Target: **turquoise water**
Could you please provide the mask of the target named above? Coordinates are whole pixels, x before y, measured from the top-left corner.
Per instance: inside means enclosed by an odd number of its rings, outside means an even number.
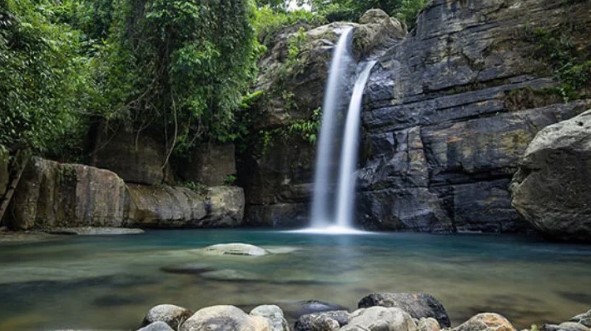
[[[248,309],[259,304],[278,304],[289,314],[298,309],[298,301],[314,299],[340,304],[354,309],[363,296],[376,291],[410,292],[421,291],[431,294],[443,302],[454,325],[481,311],[495,311],[507,316],[519,328],[547,321],[562,321],[591,307],[591,247],[548,243],[529,238],[507,236],[441,235],[398,233],[363,235],[328,236],[267,231],[223,230],[184,230],[180,231],[151,231],[142,235],[127,236],[67,237],[54,241],[31,244],[0,244],[0,330],[43,330],[65,328],[136,330],[149,307],[162,303],[174,303],[194,310],[214,304],[232,304]],[[242,242],[276,249],[278,253],[262,257],[208,256],[199,249],[212,244]]]

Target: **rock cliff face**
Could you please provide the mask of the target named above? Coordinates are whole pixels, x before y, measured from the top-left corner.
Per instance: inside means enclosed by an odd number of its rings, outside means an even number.
[[[555,29],[567,23],[589,28],[591,21],[589,2],[555,1],[517,1],[495,0],[473,1],[435,0],[421,14],[415,31],[381,58],[371,77],[366,96],[367,105],[363,117],[365,135],[368,145],[360,174],[361,188],[358,217],[367,227],[385,229],[506,232],[518,231],[526,226],[511,207],[508,187],[520,157],[537,132],[546,126],[571,117],[586,109],[590,100],[567,103],[550,95],[548,89],[557,85],[544,62],[531,58],[532,50],[535,46],[523,39],[527,29]]]
[[[512,183],[513,205],[522,216],[537,229],[546,235],[558,239],[591,242],[591,204],[589,199],[591,195],[591,110],[569,120],[549,126],[540,131],[527,149]]]
[[[565,101],[551,90],[559,84],[546,60],[533,56],[540,46],[526,36],[533,31],[560,32],[568,27],[576,32],[572,40],[580,50],[590,49],[588,35],[591,24],[591,5],[590,1],[433,0],[419,16],[416,29],[403,39],[395,34],[371,47],[385,50],[373,71],[366,92],[363,120],[364,139],[359,177],[358,211],[357,220],[367,228],[424,231],[461,231],[516,232],[529,228],[512,207],[508,188],[521,156],[536,133],[544,127],[579,114],[591,104],[590,100]],[[304,225],[310,193],[314,148],[284,139],[262,157],[249,158],[242,169],[250,219],[264,225]],[[315,61],[304,62],[300,75],[290,81],[296,104],[310,105],[297,110],[320,106],[329,55],[336,37],[321,39],[312,49]],[[275,110],[265,113],[260,123],[275,123],[274,128],[285,124],[295,115],[278,106]],[[314,96],[313,101],[301,102],[299,95]],[[264,81],[271,81],[272,72],[264,72]],[[262,64],[281,62],[277,56]],[[278,113],[288,120],[278,122]],[[286,50],[285,41],[276,48]],[[356,45],[372,44],[357,41]],[[322,26],[315,31],[330,29]]]
[[[162,185],[155,186],[132,184],[126,184],[115,172],[77,164],[64,164],[35,157],[28,164],[16,190],[11,205],[11,211],[7,217],[9,227],[16,230],[47,229],[58,227],[132,227],[155,228],[208,227],[232,227],[242,225],[244,209],[244,198],[243,189],[236,187],[212,187],[201,193],[182,187],[173,187]]]

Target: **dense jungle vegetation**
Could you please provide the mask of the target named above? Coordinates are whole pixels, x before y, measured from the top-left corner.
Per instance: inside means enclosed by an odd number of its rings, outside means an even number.
[[[168,150],[181,154],[200,140],[232,141],[239,135],[234,118],[257,75],[256,62],[265,49],[259,39],[259,35],[302,21],[318,24],[339,20],[357,20],[366,9],[380,8],[412,25],[417,14],[427,0],[313,0],[302,9],[295,9],[283,0],[235,0],[231,1],[197,0],[0,0],[0,144],[12,149],[31,148],[38,153],[62,159],[73,160],[83,158],[88,133],[93,125],[124,125],[136,131],[152,130],[166,137]]]

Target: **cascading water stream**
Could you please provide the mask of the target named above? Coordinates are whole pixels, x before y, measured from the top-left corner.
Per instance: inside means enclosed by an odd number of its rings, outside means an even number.
[[[349,97],[347,89],[348,77],[352,77],[355,71],[350,69],[355,62],[351,50],[352,28],[348,28],[342,34],[334,51],[324,101],[321,130],[319,135],[311,217],[311,229],[304,232],[335,233],[350,233],[361,232],[353,229],[353,222],[355,186],[356,181],[355,172],[357,160],[361,108],[364,89],[375,61],[369,62],[356,80],[348,108],[344,131],[337,127],[339,111],[344,108]],[[340,166],[337,178],[332,166],[335,159],[340,159]],[[336,180],[336,199],[330,188]],[[335,147],[337,141],[341,141],[341,148]]]
[[[354,88],[347,115],[341,153],[339,176],[336,206],[336,225],[341,228],[352,228],[355,202],[355,196],[356,178],[355,173],[357,162],[359,139],[360,121],[363,93],[370,75],[371,70],[377,61],[370,61],[365,67],[355,82]]]
[[[337,139],[337,133],[336,126],[338,115],[338,111],[341,107],[346,96],[347,81],[345,78],[350,76],[350,69],[354,61],[351,51],[352,28],[348,28],[341,34],[333,54],[324,100],[322,122],[319,137],[313,191],[313,198],[311,216],[311,225],[314,229],[330,225],[330,220],[335,216],[332,209],[334,201],[330,189],[337,177],[331,176],[333,173],[331,165],[332,160],[335,155],[334,150],[334,145]]]

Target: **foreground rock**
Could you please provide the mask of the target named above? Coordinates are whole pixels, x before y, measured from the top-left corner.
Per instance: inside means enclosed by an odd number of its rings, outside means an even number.
[[[570,319],[571,322],[575,322],[583,325],[587,327],[591,328],[591,310],[590,310],[585,313],[577,315]]]
[[[550,237],[563,240],[570,240],[591,242],[591,204],[589,203],[591,195],[591,110],[573,118],[542,129],[536,136],[527,149],[521,161],[519,170],[513,178],[512,187],[513,205],[524,218],[538,230]]]
[[[157,322],[162,322],[167,324],[171,329],[178,330],[181,324],[190,317],[193,313],[189,310],[185,308],[179,306],[168,304],[162,304],[154,307],[150,309],[144,318],[141,326],[147,326]],[[158,326],[153,326],[154,330],[160,326],[156,325]]]
[[[422,293],[373,293],[361,299],[358,305],[359,308],[365,308],[374,306],[393,307],[399,308],[410,314],[414,318],[418,319],[431,317],[435,319],[442,327],[450,327],[450,321],[446,311],[442,304],[440,302],[430,295]]]
[[[452,330],[455,331],[515,331],[515,329],[511,323],[504,317],[498,314],[492,313],[482,313],[473,317],[469,320],[457,327]]]
[[[259,316],[250,316],[238,308],[233,306],[215,306],[204,308],[198,311],[182,324],[179,331],[200,331],[204,330],[211,331],[270,331],[271,329],[269,322],[266,318]]]
[[[344,310],[339,310],[335,311],[331,311],[304,315],[299,317],[294,326],[295,331],[324,331],[337,330],[341,327],[349,323],[350,313]]]
[[[253,316],[260,316],[265,318],[268,320],[270,327],[270,331],[289,331],[290,329],[288,324],[285,318],[282,309],[275,305],[262,305],[258,306],[251,310],[250,315]]]
[[[136,330],[139,331],[175,331],[175,329],[171,328],[167,323],[163,322],[155,322]]]
[[[263,256],[268,254],[268,251],[260,247],[248,244],[238,243],[231,243],[227,244],[220,244],[209,246],[203,249],[204,252],[209,255],[228,255],[251,256]]]
[[[376,306],[364,309],[360,309],[351,314],[351,317],[348,324],[339,329],[342,331],[358,331],[362,330],[375,331],[417,331],[417,326],[409,314],[398,308],[389,308]]]

